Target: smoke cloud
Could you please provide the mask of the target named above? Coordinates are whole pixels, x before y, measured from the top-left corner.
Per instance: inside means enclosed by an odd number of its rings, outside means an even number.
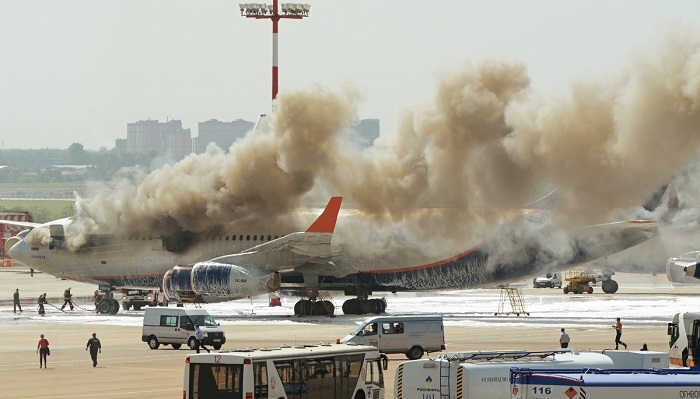
[[[526,66],[516,62],[496,61],[468,62],[439,76],[434,100],[401,112],[397,131],[382,135],[371,149],[362,151],[346,135],[362,96],[353,88],[335,90],[319,87],[282,93],[266,127],[260,127],[229,148],[229,154],[215,147],[145,175],[119,181],[77,201],[76,223],[69,235],[73,247],[84,244],[89,234],[114,233],[146,235],[215,231],[229,225],[259,227],[274,220],[298,231],[318,212],[300,216],[293,211],[304,205],[322,206],[330,195],[344,195],[343,208],[354,216],[338,223],[337,235],[345,251],[364,254],[367,259],[401,249],[400,255],[418,261],[439,254],[450,256],[469,248],[509,222],[522,219],[521,207],[557,187],[552,215],[536,229],[529,217],[518,234],[545,234],[550,253],[570,256],[566,238],[567,227],[654,215],[640,207],[653,193],[677,176],[698,171],[689,167],[697,155],[700,132],[700,43],[698,31],[675,31],[655,46],[636,55],[626,66],[608,76],[574,82],[568,89],[548,97],[532,92]],[[674,186],[675,198],[682,198],[685,188],[698,192],[697,179],[686,178],[691,187]],[[391,255],[371,260],[374,267],[392,267]]]

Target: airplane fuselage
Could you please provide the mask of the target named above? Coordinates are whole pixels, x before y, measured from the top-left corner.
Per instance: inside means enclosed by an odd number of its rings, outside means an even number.
[[[431,258],[424,256],[401,256],[412,248],[396,251],[381,258],[369,258],[365,255],[344,250],[339,263],[348,264],[357,271],[343,276],[306,275],[297,271],[281,271],[282,288],[298,288],[311,285],[324,289],[361,294],[374,291],[395,291],[474,287],[511,282],[543,272],[590,261],[629,248],[651,237],[656,226],[654,221],[634,221],[587,227],[573,241],[573,254],[566,260],[549,259],[534,243],[526,243],[516,249],[521,255],[514,259],[503,261],[494,255],[493,240],[465,244],[463,252],[436,254]],[[106,236],[92,244],[85,245],[76,250],[68,250],[60,241],[47,245],[32,246],[25,240],[21,240],[10,249],[10,256],[35,269],[62,278],[81,282],[110,285],[114,287],[157,288],[162,286],[164,274],[176,265],[187,265],[246,250],[290,232],[263,235],[238,232],[213,236],[201,235],[177,250],[169,249],[167,243],[159,238],[128,238],[116,236]],[[308,281],[316,277],[319,281]]]

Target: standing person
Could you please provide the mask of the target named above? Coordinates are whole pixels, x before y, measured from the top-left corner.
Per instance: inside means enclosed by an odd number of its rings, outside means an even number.
[[[563,348],[568,348],[569,342],[570,342],[570,338],[568,334],[566,333],[564,328],[561,328],[560,339],[559,338],[560,347]]]
[[[15,314],[17,310],[18,307],[20,312],[22,312],[19,296],[19,291],[17,288],[15,292],[13,295],[13,310]]]
[[[45,313],[45,311],[44,304],[47,303],[46,300],[46,293],[44,293],[40,295],[38,299],[38,304],[39,308],[38,311],[40,315],[44,315]]]
[[[619,317],[616,320],[616,324],[612,326],[616,331],[615,345],[616,345],[615,349],[617,350],[620,344],[624,346],[626,350],[627,348],[627,344],[621,341],[622,327],[621,321]]]
[[[197,346],[196,353],[200,353],[200,347],[210,353],[210,350],[204,346],[204,339],[205,335],[204,331],[202,331],[199,325],[200,324],[195,324],[195,337],[197,341]]]
[[[71,310],[75,309],[74,308],[72,301],[71,287],[70,287],[64,291],[64,303],[61,307],[60,309],[62,310],[64,309],[66,305],[69,305]]]
[[[87,342],[86,346],[86,350],[90,349],[91,358],[93,362],[93,367],[96,367],[97,363],[98,350],[101,354],[101,344],[100,340],[96,337],[96,333],[92,333],[92,337]]]
[[[50,353],[48,340],[44,338],[44,334],[41,334],[38,342],[37,349],[37,353],[39,353],[40,364],[40,368],[43,366],[45,369],[47,365],[47,357]]]

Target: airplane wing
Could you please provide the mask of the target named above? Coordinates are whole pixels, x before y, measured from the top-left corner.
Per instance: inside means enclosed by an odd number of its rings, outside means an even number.
[[[303,266],[310,272],[314,274],[324,274],[322,270],[334,270],[333,275],[337,275],[341,267],[332,264],[341,256],[341,248],[331,243],[341,203],[343,197],[332,197],[323,212],[305,232],[297,232],[260,244],[240,253],[221,256],[208,261],[214,263],[222,263],[254,266],[263,269],[272,271],[287,270],[295,270]]]

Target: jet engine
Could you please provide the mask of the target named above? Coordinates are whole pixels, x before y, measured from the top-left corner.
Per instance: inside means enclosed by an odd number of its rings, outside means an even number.
[[[214,262],[202,262],[189,266],[176,266],[164,274],[163,285],[163,291],[170,302],[207,303],[218,302],[242,298],[276,291],[280,288],[281,280],[279,273],[252,266],[243,266]]]

